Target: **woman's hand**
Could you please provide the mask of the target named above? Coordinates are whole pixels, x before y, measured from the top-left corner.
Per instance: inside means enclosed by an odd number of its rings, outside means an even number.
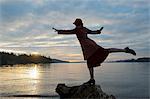
[[[56,30],[54,31],[56,32],[60,31],[59,30],[53,27],[52,29]]]
[[[101,32],[104,27],[101,27],[99,31]]]
[[[97,32],[100,34],[103,28],[102,26],[99,31],[98,29]]]

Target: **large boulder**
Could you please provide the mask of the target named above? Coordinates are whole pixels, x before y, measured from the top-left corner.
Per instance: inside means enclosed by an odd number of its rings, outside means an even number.
[[[71,99],[70,98],[87,99],[116,99],[115,96],[111,95],[107,95],[107,94],[103,92],[100,86],[101,85],[96,85],[82,84],[83,85],[69,87],[64,84],[58,84],[56,90],[56,91],[60,96],[61,99],[67,98]]]

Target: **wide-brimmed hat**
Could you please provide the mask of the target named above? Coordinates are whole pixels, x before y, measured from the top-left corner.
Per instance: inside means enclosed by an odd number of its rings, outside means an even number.
[[[79,18],[77,18],[73,23],[73,24],[78,25],[83,25],[82,20]]]

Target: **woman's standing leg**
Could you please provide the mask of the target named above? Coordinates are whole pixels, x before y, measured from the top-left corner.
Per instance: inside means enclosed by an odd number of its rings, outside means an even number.
[[[94,71],[93,67],[89,67],[88,70],[89,68],[90,75],[90,79],[94,79]]]
[[[94,74],[94,69],[91,65],[87,64],[88,66],[90,76],[90,80],[84,84],[91,84],[95,85]]]

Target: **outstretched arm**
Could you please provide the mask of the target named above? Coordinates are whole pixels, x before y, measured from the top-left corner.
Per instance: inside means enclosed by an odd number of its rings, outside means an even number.
[[[100,30],[91,31],[93,30],[87,29],[88,30],[88,34],[100,34],[103,28],[102,26]]]
[[[53,29],[57,32],[59,33],[57,34],[76,34],[74,33],[74,29],[72,30],[57,30],[59,29],[51,28]]]

